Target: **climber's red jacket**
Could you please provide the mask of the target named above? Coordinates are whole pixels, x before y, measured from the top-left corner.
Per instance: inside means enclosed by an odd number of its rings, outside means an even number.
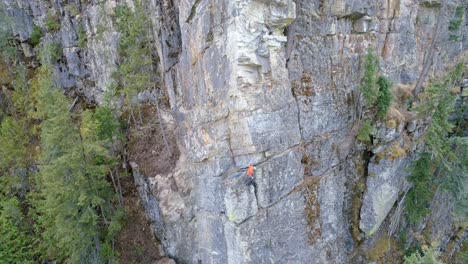
[[[247,171],[247,175],[251,177],[253,177],[254,171],[254,166],[250,165],[249,164]]]

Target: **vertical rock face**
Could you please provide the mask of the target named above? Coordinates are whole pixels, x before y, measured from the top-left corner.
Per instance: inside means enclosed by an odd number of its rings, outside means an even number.
[[[168,95],[172,114],[177,126],[177,137],[181,155],[175,169],[166,176],[159,175],[146,181],[139,173],[136,179],[145,205],[168,254],[181,263],[348,263],[348,254],[358,246],[349,226],[354,223],[365,236],[372,236],[379,230],[403,191],[407,167],[416,152],[421,124],[407,123],[402,113],[392,113],[394,124],[377,123],[371,152],[365,152],[363,145],[354,140],[363,114],[363,101],[358,89],[363,73],[362,61],[369,47],[374,47],[379,58],[382,73],[398,85],[415,85],[427,56],[439,12],[444,12],[431,74],[437,76],[450,61],[467,49],[466,36],[459,41],[448,41],[451,33],[446,30],[455,9],[463,1],[369,0],[342,1],[316,0],[301,1],[285,0],[147,0],[145,6],[150,15],[152,32],[159,57],[161,82]],[[3,0],[9,14],[15,18],[14,31],[25,46],[35,24],[44,27],[49,10],[57,12],[61,26],[59,31],[45,34],[44,42],[60,43],[64,56],[55,66],[62,87],[77,88],[93,101],[102,102],[105,92],[113,82],[112,76],[118,59],[118,34],[112,19],[115,7],[123,1],[106,1],[103,5],[93,1],[70,1],[66,6],[63,1]],[[357,214],[353,215],[351,196],[359,178],[364,180],[366,186]],[[256,165],[255,184],[250,184],[238,170],[250,164]],[[72,5],[79,6],[79,12],[73,12]],[[465,26],[457,34],[466,34]],[[84,44],[79,42],[84,36],[87,40]]]
[[[301,192],[291,193],[304,179],[304,170],[299,149],[301,140],[297,105],[292,93],[286,66],[286,41],[285,30],[296,17],[295,3],[291,1],[197,1],[192,3],[180,3],[179,14],[182,47],[188,47],[183,49],[176,66],[179,73],[174,93],[176,102],[173,106],[181,126],[181,136],[187,160],[183,165],[185,173],[190,175],[193,183],[191,194],[187,199],[194,209],[191,221],[182,224],[193,230],[192,251],[185,255],[179,253],[184,245],[176,245],[168,251],[183,262],[222,263],[265,263],[287,261],[303,262],[311,257],[306,231],[306,221],[303,216],[305,199]],[[246,186],[244,182],[231,182],[237,170],[250,164],[256,164],[256,185]],[[169,242],[174,230],[167,229]]]
[[[105,5],[99,5],[93,1],[62,1],[4,0],[3,5],[8,15],[14,19],[13,31],[20,41],[25,41],[30,38],[34,26],[39,26],[45,35],[41,45],[57,45],[62,51],[63,55],[53,66],[54,70],[59,78],[57,85],[65,89],[73,88],[86,97],[91,101],[102,102],[105,93],[113,83],[112,74],[116,71],[118,35],[112,21],[112,3],[116,4],[116,1],[107,1]],[[30,44],[23,42],[23,50],[32,50]],[[55,25],[52,30],[50,25]]]
[[[369,47],[375,47],[380,59],[383,73],[397,84],[415,84],[428,49],[439,9],[412,1],[254,1],[240,0],[236,1],[203,1],[181,2],[178,9],[182,48],[179,61],[175,66],[177,79],[174,83],[173,71],[165,75],[173,86],[172,108],[177,114],[186,162],[180,164],[193,183],[191,193],[186,200],[193,208],[191,220],[182,225],[192,231],[191,252],[181,248],[187,246],[178,242],[168,252],[183,262],[223,263],[343,263],[348,261],[347,255],[355,247],[349,226],[351,222],[349,196],[357,178],[366,176],[347,161],[360,152],[361,147],[354,142],[356,124],[362,113],[362,101],[357,88],[362,77],[362,59]],[[386,129],[384,124],[379,124],[373,155],[381,154],[379,158],[372,158],[366,169],[368,176],[359,217],[359,228],[365,235],[373,235],[380,227],[401,194],[414,145],[401,142],[403,135],[415,135],[405,129],[404,120],[399,120],[396,127]],[[232,187],[229,180],[237,169],[249,164],[256,164],[256,187]],[[308,195],[304,188],[312,178],[319,180],[319,192],[315,198],[321,209],[314,219],[306,219]],[[449,43],[445,31],[440,37],[446,49],[441,49],[434,60],[434,69],[442,69],[445,55],[452,57],[464,50]],[[318,221],[320,232],[311,238],[309,223]],[[459,2],[446,2],[446,9],[453,11]],[[447,18],[441,28],[449,26]]]

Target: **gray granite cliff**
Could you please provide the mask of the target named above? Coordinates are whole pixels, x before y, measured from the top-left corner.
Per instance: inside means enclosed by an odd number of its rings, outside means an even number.
[[[392,107],[387,122],[376,122],[371,147],[356,140],[357,131],[367,111],[358,88],[363,76],[363,59],[371,46],[379,57],[380,73],[393,81],[396,100],[406,88],[415,86],[428,56],[440,12],[441,16],[440,28],[428,80],[444,73],[448,65],[465,54],[468,45],[467,26],[460,27],[458,40],[451,40],[447,29],[457,6],[464,4],[463,0],[433,1],[413,0],[268,0],[144,0],[151,22],[148,26],[160,64],[154,72],[171,105],[164,113],[171,124],[181,153],[176,166],[165,175],[135,175],[148,215],[167,254],[179,263],[368,263],[365,251],[385,236],[395,209],[408,187],[407,168],[420,149],[419,139],[425,128],[424,122],[396,107]],[[112,83],[118,57],[118,33],[113,21],[115,7],[127,1],[2,0],[14,21],[15,31],[26,57],[35,55],[29,40],[34,24],[44,29],[48,16],[56,16],[61,28],[45,34],[43,42],[60,44],[64,55],[54,66],[62,87],[75,90],[97,105],[103,101],[105,91]],[[433,204],[438,209],[431,224],[440,226],[435,234],[442,247],[453,234],[449,213],[444,204]],[[250,164],[256,165],[255,185],[246,185],[233,178],[238,170]],[[85,37],[87,41],[82,45],[79,40]],[[441,198],[438,203],[451,203]]]

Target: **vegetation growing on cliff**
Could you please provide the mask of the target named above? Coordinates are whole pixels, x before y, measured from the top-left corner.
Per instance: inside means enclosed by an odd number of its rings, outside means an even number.
[[[368,120],[367,120],[363,122],[359,130],[356,138],[362,142],[366,142],[370,143],[371,141],[371,135],[373,128],[371,122]]]
[[[367,53],[365,57],[364,64],[364,76],[362,80],[362,84],[358,87],[364,97],[369,108],[375,107],[377,110],[377,116],[381,118],[385,117],[389,109],[392,102],[393,96],[391,92],[392,84],[387,78],[383,76],[379,76],[379,62],[374,50],[370,48]]]
[[[78,39],[77,41],[78,47],[83,48],[85,48],[87,44],[87,36],[84,27],[81,25],[77,27],[77,31]]]
[[[372,109],[375,108],[376,112],[376,117],[380,119],[384,119],[388,112],[392,103],[393,95],[391,91],[392,84],[385,76],[379,76],[379,63],[377,58],[373,49],[370,48],[367,53],[364,63],[364,76],[362,81],[362,85],[358,87],[366,101],[368,109]],[[372,121],[366,119],[361,125],[357,135],[357,139],[362,142],[371,142],[372,125]],[[375,119],[374,114],[368,116],[369,119]]]
[[[37,248],[39,235],[35,231],[33,212],[34,194],[35,190],[34,171],[37,155],[35,140],[37,133],[35,121],[31,114],[34,102],[34,92],[30,87],[27,80],[27,71],[25,67],[18,65],[7,70],[12,78],[11,82],[7,83],[13,90],[8,92],[2,91],[2,104],[0,118],[0,234],[0,259],[10,263],[32,263],[39,253]],[[0,50],[4,52],[12,47],[8,41]],[[8,58],[11,64],[16,56]]]
[[[36,46],[40,43],[40,41],[43,36],[43,34],[41,28],[38,26],[33,26],[32,33],[31,31],[30,41],[31,45]]]
[[[448,38],[452,41],[460,41],[462,38],[461,34],[459,31],[464,20],[463,17],[465,12],[465,8],[462,4],[456,8],[453,18],[449,23],[448,29],[450,33]]]
[[[392,83],[386,78],[382,76],[380,76],[377,82],[379,89],[376,105],[377,109],[377,116],[382,119],[387,114],[389,109],[391,105],[393,96],[391,91]]]
[[[431,173],[432,172],[431,167],[431,158],[429,153],[422,153],[417,161],[412,165],[410,177],[407,179],[414,184],[411,190],[407,195],[405,204],[408,220],[412,224],[418,224],[422,218],[429,212],[429,206],[432,200],[433,194],[432,190],[434,184],[434,180]]]
[[[118,75],[122,89],[127,105],[131,107],[136,104],[132,102],[136,95],[146,89],[152,87],[153,81],[152,73],[153,63],[152,53],[148,31],[146,25],[149,24],[149,20],[143,9],[141,3],[135,2],[134,13],[128,6],[119,6],[116,11],[116,20],[118,28],[120,34],[119,51],[121,59],[118,68]]]
[[[439,260],[440,258],[440,252],[433,248],[426,248],[421,253],[417,251],[412,254],[409,256],[405,256],[404,261],[405,264],[442,264],[444,263]]]
[[[60,24],[59,18],[57,15],[55,10],[52,9],[47,12],[46,17],[45,25],[50,32],[55,32],[59,31],[61,27]]]
[[[462,190],[467,177],[463,172],[463,165],[467,161],[459,159],[467,154],[461,153],[466,151],[466,138],[460,138],[455,135],[451,135],[455,126],[450,120],[450,116],[454,110],[455,97],[451,92],[453,86],[462,74],[464,69],[464,65],[460,63],[455,68],[448,76],[441,81],[433,84],[425,90],[421,97],[421,103],[417,108],[418,113],[422,117],[430,116],[432,119],[425,136],[425,141],[427,148],[430,152],[422,154],[413,167],[409,180],[415,185],[408,194],[406,210],[411,223],[416,224],[429,212],[428,206],[431,201],[436,186],[440,185],[451,193],[458,200],[463,193]],[[432,184],[436,184],[435,186],[431,188]]]
[[[377,58],[373,49],[369,49],[365,58],[364,63],[364,76],[362,81],[362,85],[359,88],[366,101],[368,106],[372,106],[376,102],[378,95],[378,77],[379,63]]]

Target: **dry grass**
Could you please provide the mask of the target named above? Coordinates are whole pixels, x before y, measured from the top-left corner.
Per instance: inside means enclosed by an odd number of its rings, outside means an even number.
[[[442,256],[442,260],[446,263],[462,264],[465,263],[462,254],[467,254],[468,252],[468,242],[466,241],[463,243],[457,253],[456,253],[452,256],[450,256],[450,254],[453,250],[456,245],[456,242],[452,240],[449,244],[447,248],[447,249]]]
[[[393,89],[396,101],[395,103],[396,103],[401,106],[406,105],[413,97],[412,92],[414,88],[414,85],[412,84],[405,85],[403,84],[397,84]]]
[[[305,213],[307,221],[308,227],[308,234],[309,244],[314,244],[316,240],[321,237],[320,214],[319,190],[320,181],[315,181],[305,189],[306,199]]]
[[[403,254],[398,248],[397,242],[393,239],[389,239],[384,234],[375,242],[375,246],[367,251],[369,260],[377,262],[378,264],[395,263],[402,263]]]
[[[411,113],[409,112],[403,108],[397,108],[397,106],[393,105],[389,110],[386,117],[390,122],[392,119],[396,127],[405,122],[411,118]],[[388,124],[387,122],[387,127],[389,127]]]
[[[376,161],[377,163],[381,161],[383,159],[387,158],[391,160],[395,160],[403,157],[406,156],[406,152],[407,153],[405,149],[401,147],[399,143],[395,143],[395,144],[379,153],[376,156]]]
[[[396,127],[397,125],[397,124],[396,120],[392,119],[390,119],[386,121],[386,128],[388,129],[392,127]]]

